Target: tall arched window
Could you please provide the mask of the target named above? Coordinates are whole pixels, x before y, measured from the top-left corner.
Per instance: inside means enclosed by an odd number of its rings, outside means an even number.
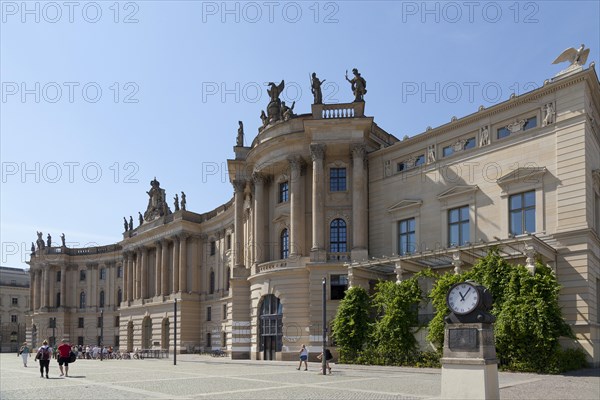
[[[229,268],[227,268],[226,285],[226,290],[229,291],[230,289],[230,283],[231,269]]]
[[[347,252],[347,235],[346,224],[343,219],[338,218],[333,220],[330,225],[330,252],[336,253],[343,252]]]
[[[104,307],[105,305],[105,292],[103,291],[101,291],[99,295],[99,307]]]
[[[117,294],[117,304],[120,304],[122,301],[122,290],[123,289],[119,288]]]
[[[288,229],[284,229],[281,233],[280,238],[280,257],[281,259],[285,259],[289,257],[289,234]]]
[[[210,294],[214,294],[215,290],[215,275],[214,270],[211,270],[209,280],[209,292]]]
[[[79,308],[83,309],[84,308],[86,307],[86,295],[84,291],[83,290],[80,294],[79,304]]]

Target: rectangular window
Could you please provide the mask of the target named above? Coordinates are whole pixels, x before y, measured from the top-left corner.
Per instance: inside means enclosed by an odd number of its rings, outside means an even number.
[[[114,338],[114,347],[117,348],[119,347],[120,340],[120,336],[116,335]]]
[[[340,300],[344,298],[346,291],[348,287],[348,275],[331,275],[330,284],[331,300]]]
[[[83,317],[79,317],[78,320],[78,328],[84,328],[84,319]]]
[[[280,203],[287,202],[289,199],[289,186],[288,181],[279,183],[278,202]]]
[[[453,154],[454,151],[452,146],[447,146],[443,148],[443,157],[447,157]]]
[[[49,318],[49,326],[47,327],[52,328],[56,328],[56,320],[53,316],[52,318]]]
[[[229,234],[227,236],[226,242],[227,246],[227,250],[230,250],[231,248],[232,240],[232,236],[233,235]]]
[[[402,162],[397,164],[397,172],[405,171],[406,167],[405,163]]]
[[[458,246],[462,246],[470,241],[469,212],[469,206],[464,206],[448,210],[448,247]]]
[[[533,116],[535,117],[528,118],[525,123],[523,127],[524,132],[525,131],[536,127],[537,125],[537,117]]]
[[[61,282],[61,271],[57,271],[56,276],[56,282]]]
[[[227,332],[223,331],[225,332],[222,332],[222,338],[221,347],[226,348],[227,344]]]
[[[475,147],[476,143],[475,137],[473,137],[466,139],[466,140],[463,147],[464,150],[470,149]]]
[[[84,346],[84,337],[82,336],[78,336],[77,341],[78,346]]]
[[[207,321],[211,321],[212,319],[212,309],[209,305],[209,307],[207,307]]]
[[[16,297],[12,297],[11,304],[14,305],[18,305],[18,298]]]
[[[97,327],[100,328],[103,326],[103,317],[97,317]]]
[[[216,254],[216,243],[213,239],[210,243],[210,255],[213,256]]]
[[[115,327],[119,327],[120,323],[120,318],[119,316],[115,316],[115,320],[114,325]]]
[[[106,278],[106,270],[105,268],[101,268],[99,271],[99,279],[101,280],[105,280]]]
[[[223,314],[222,319],[227,319],[227,304],[223,304]]]
[[[415,167],[417,167],[425,164],[425,156],[423,155],[418,155],[415,161]]]
[[[504,127],[497,129],[497,138],[500,139],[504,138],[509,136],[511,132],[510,131],[508,128]]]
[[[330,192],[346,191],[346,168],[330,168]]]
[[[117,269],[117,278],[122,278],[123,276],[123,267],[121,266],[120,265]]]
[[[208,348],[212,348],[212,340],[211,333],[207,333],[206,341],[206,345]]]
[[[86,279],[86,270],[80,270],[80,281],[85,281]]]
[[[16,315],[11,315],[11,322],[13,323],[17,323],[18,321],[18,316]]]
[[[413,218],[398,221],[398,254],[403,255],[412,253],[416,250],[415,241],[415,219]]]
[[[509,196],[509,213],[510,233],[513,235],[518,235],[526,233],[531,233],[535,232],[535,190]]]
[[[61,294],[62,293],[58,292],[56,294],[56,303],[55,307],[60,307],[61,305]]]

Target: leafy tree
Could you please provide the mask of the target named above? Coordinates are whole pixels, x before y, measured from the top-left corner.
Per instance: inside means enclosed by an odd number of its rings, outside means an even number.
[[[381,281],[377,284],[375,293],[373,297],[373,304],[380,316],[375,322],[372,336],[377,355],[384,360],[386,364],[402,364],[410,360],[414,360],[418,348],[418,344],[413,331],[418,324],[418,305],[422,300],[422,292],[417,277],[412,278],[398,283],[390,281]]]
[[[369,296],[365,289],[355,286],[347,290],[338,308],[336,316],[333,321],[333,336],[338,347],[341,362],[352,362],[362,350],[370,333],[371,328],[370,311],[371,309]]]

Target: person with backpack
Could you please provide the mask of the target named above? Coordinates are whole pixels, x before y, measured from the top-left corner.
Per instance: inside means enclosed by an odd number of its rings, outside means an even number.
[[[44,376],[44,368],[45,370],[45,375],[48,380],[49,378],[48,374],[49,372],[49,365],[52,354],[52,349],[48,345],[48,341],[44,339],[42,346],[39,348],[36,356],[36,360],[39,360],[41,377],[42,379]]]

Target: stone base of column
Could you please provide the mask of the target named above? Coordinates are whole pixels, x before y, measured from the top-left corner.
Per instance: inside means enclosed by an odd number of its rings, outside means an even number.
[[[318,249],[312,248],[310,254],[310,261],[313,262],[326,262],[327,260],[327,254],[325,250],[323,249]]]
[[[360,248],[356,248],[351,250],[351,260],[354,261],[361,261],[368,260],[368,250],[366,249]]]

